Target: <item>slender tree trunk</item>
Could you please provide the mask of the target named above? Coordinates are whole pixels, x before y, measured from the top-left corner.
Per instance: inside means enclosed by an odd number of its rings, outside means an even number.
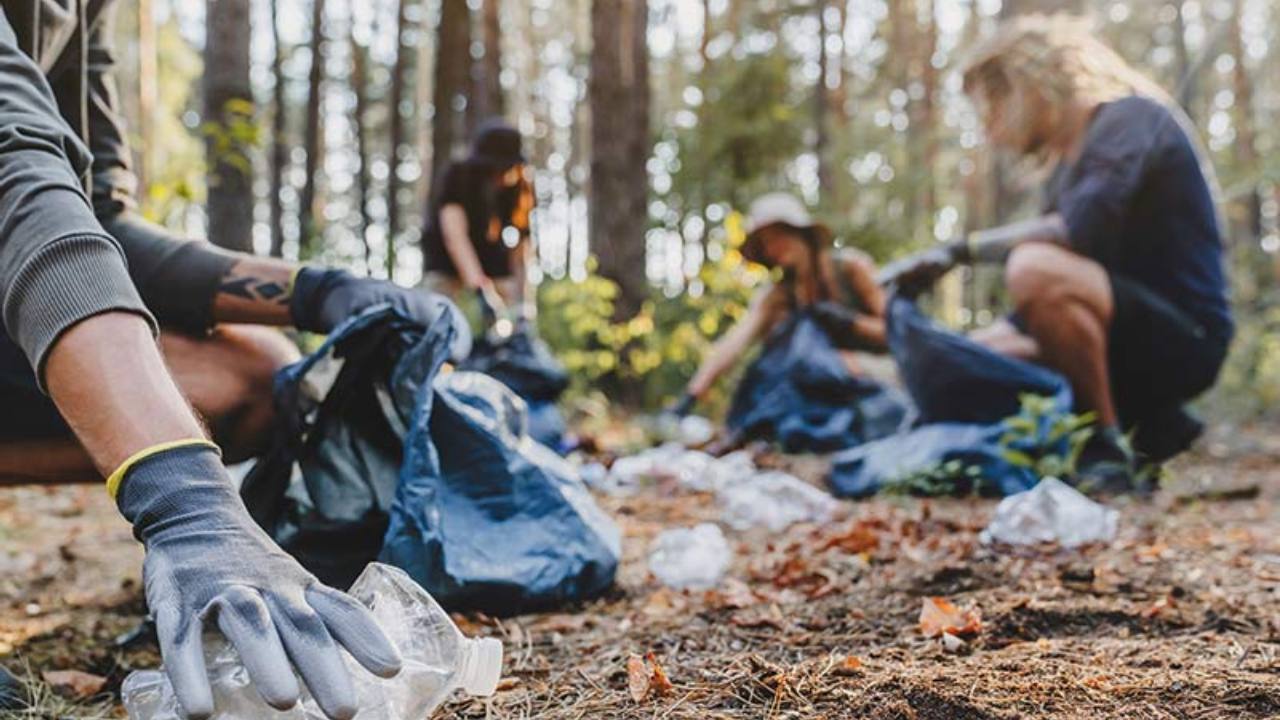
[[[350,4],[351,13],[349,31],[349,40],[352,63],[350,80],[355,100],[353,131],[355,138],[358,166],[356,179],[357,201],[359,207],[358,232],[364,252],[365,269],[367,274],[374,275],[371,247],[368,234],[372,222],[369,210],[371,180],[369,166],[369,150],[367,141],[366,122],[368,107],[368,48],[357,39],[356,16],[357,0]]]
[[[466,0],[441,0],[441,15],[437,35],[437,47],[433,101],[434,110],[432,132],[433,157],[432,164],[432,179],[438,179],[442,171],[452,158],[455,151],[465,140],[464,127],[468,74],[471,64],[470,47],[471,43],[470,12]]]
[[[632,318],[640,309],[646,294],[645,259],[648,186],[646,162],[650,154],[650,87],[646,38],[648,14],[648,0],[594,0],[592,7],[592,48],[590,62],[589,100],[592,114],[592,137],[590,225],[592,247],[603,276],[617,283],[621,291],[614,307],[617,319]]]
[[[938,207],[937,189],[935,179],[937,171],[938,151],[937,111],[938,83],[938,71],[933,64],[933,57],[937,51],[938,41],[938,29],[935,4],[935,0],[921,0],[924,17],[921,70],[923,95],[919,103],[918,121],[920,126],[917,131],[922,145],[921,159],[922,207],[927,229],[930,233]]]
[[[704,72],[710,67],[709,45],[710,41],[714,34],[712,25],[713,21],[713,17],[711,7],[712,0],[702,0],[701,11],[702,9],[702,30],[700,38],[699,53],[702,65],[702,69]]]
[[[324,75],[324,0],[313,0],[313,9],[310,46],[311,61],[304,142],[305,150],[304,179],[299,208],[300,218],[299,259],[306,260],[312,255],[319,232],[317,190],[322,170],[321,156],[324,151],[321,122],[321,111]]]
[[[1254,109],[1253,81],[1247,69],[1247,59],[1244,46],[1244,33],[1243,20],[1244,0],[1233,0],[1233,27],[1230,36],[1230,52],[1236,60],[1232,74],[1232,84],[1235,102],[1234,122],[1236,133],[1234,148],[1236,163],[1241,175],[1250,186],[1242,203],[1245,216],[1242,226],[1246,238],[1255,244],[1263,235],[1262,212],[1262,197],[1258,187],[1261,164],[1257,148],[1256,127],[1253,115]]]
[[[274,83],[273,96],[272,143],[270,167],[270,181],[269,202],[271,239],[270,254],[274,257],[283,257],[284,233],[283,221],[284,211],[282,194],[285,182],[284,176],[288,158],[286,76],[284,70],[285,52],[279,30],[278,3],[272,1],[272,29],[274,41],[274,55],[272,63],[272,72]]]
[[[820,197],[823,202],[827,201],[832,188],[831,183],[829,148],[829,137],[830,93],[828,85],[829,64],[826,43],[828,35],[828,24],[826,18],[829,0],[817,0],[814,4],[819,24],[818,61],[819,72],[814,91],[814,124],[815,132],[814,153],[817,159],[817,172]]]
[[[504,115],[506,110],[504,93],[501,82],[502,64],[502,47],[501,0],[483,0],[481,19],[482,42],[484,50],[484,56],[474,62],[475,86],[471,94],[474,111],[470,126],[474,127],[488,117]]]
[[[386,269],[388,277],[393,277],[397,259],[398,242],[401,231],[401,208],[402,182],[400,172],[405,153],[405,112],[406,78],[410,57],[414,51],[407,41],[409,7],[411,0],[399,0],[396,23],[397,53],[392,72],[389,106],[389,128],[390,144],[388,157],[389,171],[387,198],[387,228]]]
[[[1177,0],[1173,23],[1173,42],[1175,51],[1177,76],[1175,88],[1178,103],[1193,122],[1195,117],[1194,104],[1195,89],[1197,84],[1193,75],[1193,64],[1186,41],[1186,31],[1184,1]]]
[[[252,123],[253,98],[250,83],[250,0],[209,0],[207,7],[204,88],[204,118],[210,127],[206,141],[207,165],[209,169],[207,210],[209,239],[219,246],[234,250],[252,252],[253,204],[251,160],[248,155],[249,148],[240,142],[231,131],[236,123]]]

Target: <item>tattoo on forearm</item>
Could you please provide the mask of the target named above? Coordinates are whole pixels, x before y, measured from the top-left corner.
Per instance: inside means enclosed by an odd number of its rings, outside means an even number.
[[[223,279],[219,287],[219,293],[249,300],[283,305],[287,305],[291,298],[291,289],[288,285],[277,280],[245,275],[228,274]]]

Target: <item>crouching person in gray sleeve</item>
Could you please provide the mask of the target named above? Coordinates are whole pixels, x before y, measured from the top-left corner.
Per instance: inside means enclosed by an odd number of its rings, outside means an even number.
[[[362,605],[321,583],[280,550],[250,519],[222,463],[254,455],[271,421],[270,377],[295,351],[270,325],[323,333],[372,304],[389,303],[426,325],[455,312],[441,297],[343,273],[223,252],[205,243],[179,241],[135,215],[128,148],[115,105],[110,47],[111,0],[0,0],[0,408],[0,482],[44,482],[107,478],[107,490],[147,550],[143,573],[148,604],[156,619],[164,665],[187,717],[204,718],[215,712],[201,645],[203,631],[220,631],[236,646],[255,685],[270,705],[288,709],[300,696],[299,676],[330,718],[351,718],[356,711],[356,694],[338,648],[345,648],[362,666],[381,676],[396,675],[402,662],[395,648]]]

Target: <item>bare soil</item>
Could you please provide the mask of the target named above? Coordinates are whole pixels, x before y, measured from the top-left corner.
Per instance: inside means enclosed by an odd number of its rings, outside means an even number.
[[[660,483],[631,498],[600,498],[625,529],[625,558],[616,587],[605,599],[557,613],[507,618],[459,617],[466,632],[502,637],[507,650],[506,677],[497,696],[486,700],[460,700],[439,713],[442,718],[913,718],[945,720],[1024,718],[1280,718],[1280,443],[1263,430],[1220,429],[1203,450],[1175,462],[1167,488],[1152,498],[1113,501],[1122,510],[1121,535],[1111,546],[1071,551],[1050,547],[1014,551],[986,548],[977,539],[995,506],[993,501],[888,498],[848,505],[841,519],[823,526],[796,526],[783,533],[729,533],[738,553],[727,580],[713,593],[681,593],[664,589],[647,571],[647,544],[661,529],[719,518],[714,499]],[[75,669],[105,675],[112,693],[129,670],[157,663],[154,646],[118,649],[113,640],[136,624],[143,613],[138,577],[141,553],[99,487],[0,490],[0,654],[4,664],[33,678],[48,670]],[[981,613],[981,629],[957,648],[923,635],[917,622],[923,601],[936,596]],[[816,482],[824,464],[810,457],[773,460]],[[651,654],[637,691],[629,691],[628,658]],[[655,662],[670,680],[642,692]],[[66,709],[45,709],[18,717],[67,717]]]

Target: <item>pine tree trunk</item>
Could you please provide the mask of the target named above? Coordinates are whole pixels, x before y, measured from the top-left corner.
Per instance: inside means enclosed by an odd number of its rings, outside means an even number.
[[[594,0],[592,7],[592,48],[590,62],[589,100],[592,114],[590,193],[590,243],[603,276],[617,283],[621,290],[614,309],[618,320],[635,316],[646,297],[645,240],[647,225],[648,178],[645,165],[650,153],[650,87],[646,39],[648,12],[648,0]]]
[[[368,110],[368,48],[357,40],[355,7],[358,0],[353,0],[351,7],[350,31],[349,40],[352,63],[350,81],[355,101],[353,125],[358,166],[356,177],[357,201],[359,208],[358,232],[363,248],[366,274],[373,275],[372,255],[368,234],[372,222],[369,210],[371,178],[369,164],[369,152],[366,130],[366,118]]]
[[[1234,123],[1237,136],[1233,144],[1237,168],[1249,187],[1243,199],[1244,220],[1241,224],[1243,238],[1255,244],[1263,235],[1262,212],[1262,197],[1258,187],[1258,174],[1261,167],[1256,138],[1256,126],[1253,115],[1254,101],[1253,83],[1246,66],[1247,60],[1244,44],[1243,12],[1244,0],[1233,0],[1233,26],[1230,36],[1230,51],[1235,60],[1232,76],[1232,87],[1234,95]]]
[[[502,47],[501,0],[483,0],[481,19],[481,27],[484,56],[474,62],[475,86],[471,94],[474,120],[469,124],[473,127],[488,117],[504,115],[506,110],[504,93],[501,83],[502,61]]]
[[[414,50],[407,43],[408,8],[411,0],[399,0],[396,24],[397,52],[392,74],[389,102],[389,132],[390,142],[388,162],[390,168],[387,193],[387,228],[386,269],[388,277],[393,277],[397,259],[398,242],[401,230],[401,204],[402,186],[400,168],[404,155],[406,137],[404,105],[409,60]]]
[[[465,115],[462,109],[468,89],[469,70],[471,66],[471,20],[467,0],[442,0],[441,15],[437,35],[437,49],[433,98],[434,113],[432,131],[432,179],[437,179],[456,151],[465,141]]]
[[[247,147],[233,136],[231,129],[234,124],[252,122],[252,89],[250,85],[250,0],[209,0],[207,7],[204,88],[204,120],[212,126],[205,143],[208,170],[208,237],[215,244],[232,250],[252,252],[253,205],[252,168]]]
[[[273,96],[272,143],[270,166],[270,194],[269,201],[271,240],[270,255],[278,258],[283,257],[284,234],[283,221],[284,211],[282,193],[285,182],[284,176],[287,162],[289,140],[286,136],[287,120],[286,78],[284,70],[285,53],[279,31],[278,3],[272,2],[271,22],[274,41],[274,55],[272,63],[272,72],[274,83]]]
[[[324,150],[321,128],[321,111],[324,75],[324,0],[313,0],[313,9],[310,46],[311,61],[304,142],[305,156],[304,179],[299,208],[300,218],[299,259],[305,260],[311,257],[319,234],[317,190],[322,170],[321,156]]]
[[[814,91],[814,116],[815,140],[813,150],[817,160],[817,171],[820,197],[825,203],[831,190],[831,181],[829,147],[829,137],[830,93],[827,82],[829,67],[826,43],[829,32],[826,16],[829,0],[816,0],[814,6],[819,24],[818,61],[819,72]]]

